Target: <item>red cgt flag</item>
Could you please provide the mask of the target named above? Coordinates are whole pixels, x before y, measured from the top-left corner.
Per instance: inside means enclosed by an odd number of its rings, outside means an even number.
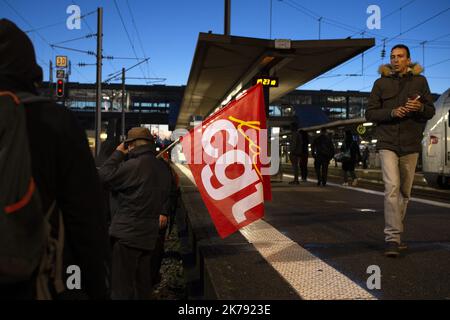
[[[249,89],[237,99],[202,122],[183,137],[182,142],[183,151],[203,200],[211,216],[219,235],[224,238],[241,228],[264,216],[264,200],[271,200],[270,175],[264,175],[264,169],[267,165],[267,130],[262,85],[258,84]]]

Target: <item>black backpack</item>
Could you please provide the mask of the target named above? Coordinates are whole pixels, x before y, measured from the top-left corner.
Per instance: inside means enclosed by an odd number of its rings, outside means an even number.
[[[40,101],[50,101],[50,99],[26,94],[19,95],[20,98],[11,92],[0,92],[0,284],[11,284],[33,279],[33,274],[36,274],[38,298],[51,299],[47,285],[50,281],[50,273],[55,274],[54,269],[62,264],[62,246],[64,234],[62,219],[59,219],[60,225],[58,239],[51,239],[50,232],[49,216],[55,212],[56,201],[53,202],[47,212],[43,210],[38,190],[32,176],[31,160],[27,130],[24,103],[30,103]],[[57,292],[62,290],[60,278],[58,279]]]

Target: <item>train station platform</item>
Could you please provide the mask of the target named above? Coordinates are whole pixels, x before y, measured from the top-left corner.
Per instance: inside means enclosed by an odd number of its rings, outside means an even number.
[[[357,178],[363,181],[369,182],[377,184],[383,184],[382,173],[380,168],[372,168],[364,169],[360,167],[356,167],[355,171]],[[332,160],[329,167],[329,176],[337,178],[342,178],[343,174],[340,162],[336,166],[334,160]],[[416,172],[414,179],[413,186],[421,188],[428,188],[428,185],[424,177],[420,172]],[[282,168],[283,172],[291,174],[293,172],[292,167],[290,163],[283,163]],[[310,175],[315,175],[314,166],[314,162],[311,157],[308,162],[308,169]]]
[[[331,181],[328,187],[317,187],[313,179],[299,185],[289,185],[290,175],[285,176],[284,182],[272,183],[273,201],[265,203],[265,217],[224,239],[219,237],[187,167],[178,164],[176,170],[180,177],[182,192],[182,209],[178,218],[189,299],[227,299],[288,300],[298,299],[313,300],[356,299],[360,300],[387,299],[450,299],[450,206],[449,202],[415,198],[410,203],[407,215],[404,239],[410,247],[397,258],[388,258],[383,255],[384,239],[383,197],[382,192],[364,187],[345,187]],[[379,288],[370,285],[373,270],[379,270]]]
[[[450,202],[450,190],[447,188],[434,188],[429,186],[421,172],[416,172],[413,183],[412,195],[421,198],[446,202]],[[355,171],[358,181],[358,186],[382,192],[384,191],[384,184],[382,178],[382,171],[378,168],[363,169],[360,167],[356,167]],[[343,173],[340,162],[337,166],[334,165],[334,161],[331,161],[328,172],[328,180],[338,184],[343,184]],[[280,176],[276,177],[275,181],[293,181],[293,170],[291,164],[283,163],[281,172],[284,174],[282,180]],[[316,175],[313,165],[313,159],[310,157],[308,164],[308,178],[315,179]]]

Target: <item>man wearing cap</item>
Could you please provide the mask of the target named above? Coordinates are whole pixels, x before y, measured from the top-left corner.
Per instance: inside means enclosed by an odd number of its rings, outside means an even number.
[[[171,176],[167,166],[160,160],[156,158],[154,140],[148,128],[136,127],[129,130],[127,138],[124,143],[120,144],[110,157],[99,170],[100,177],[106,186],[116,194],[117,207],[112,214],[110,233],[113,247],[112,262],[112,282],[111,287],[112,299],[149,299],[152,291],[152,259],[159,234],[159,229],[165,227],[167,221]]]

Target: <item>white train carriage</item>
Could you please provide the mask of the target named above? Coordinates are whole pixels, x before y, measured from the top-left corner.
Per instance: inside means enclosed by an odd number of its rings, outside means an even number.
[[[443,93],[435,103],[436,113],[434,117],[428,121],[424,133],[424,137],[422,143],[422,151],[423,173],[425,178],[430,186],[437,187],[446,187],[450,186],[450,128],[449,124],[450,106],[450,89]]]

